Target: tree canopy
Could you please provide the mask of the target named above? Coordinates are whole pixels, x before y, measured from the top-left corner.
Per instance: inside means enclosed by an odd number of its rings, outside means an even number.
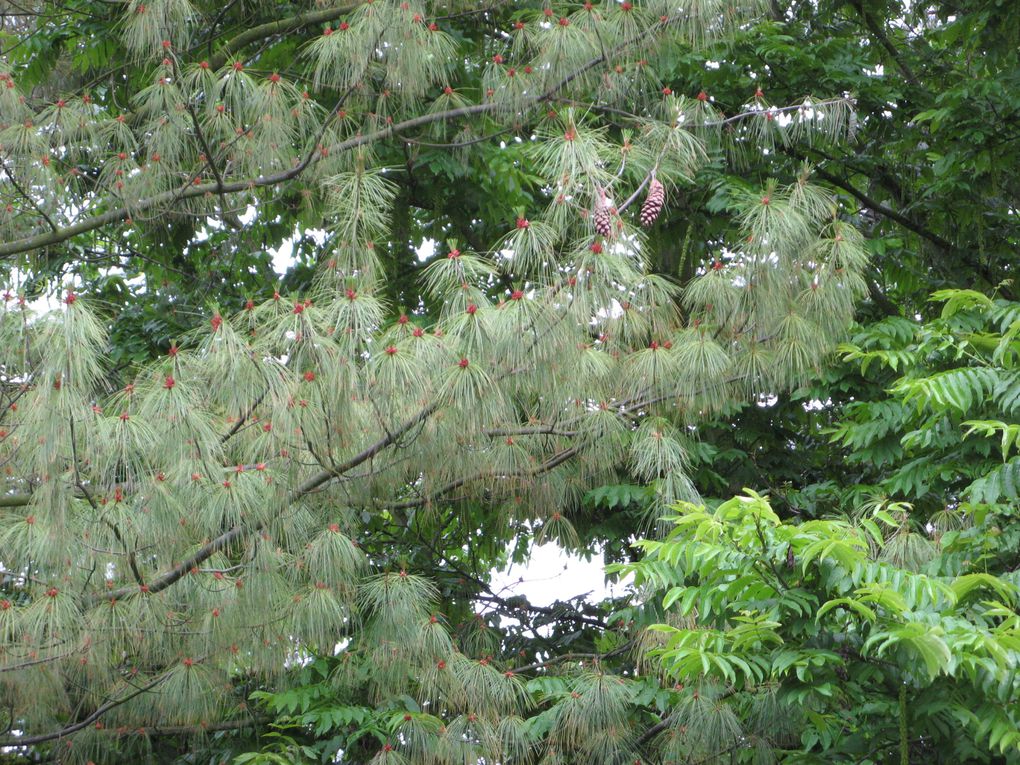
[[[0,316],[0,708],[0,758],[19,762],[428,763],[993,762],[1020,758],[1017,509],[1020,492],[1016,185],[998,164],[1015,156],[1016,9],[965,2],[951,12],[921,4],[728,1],[207,3],[202,0],[39,0],[4,16],[0,81],[0,263],[8,283]],[[631,582],[624,597],[595,603],[568,592],[549,607],[494,589],[491,575],[544,541],[608,563],[608,574]]]

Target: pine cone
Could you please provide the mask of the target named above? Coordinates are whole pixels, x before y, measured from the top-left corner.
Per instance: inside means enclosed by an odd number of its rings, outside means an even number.
[[[595,231],[600,235],[607,238],[611,236],[612,232],[612,226],[611,213],[609,207],[605,205],[599,205],[596,210],[593,218]]]
[[[642,226],[647,227],[652,225],[658,217],[664,204],[665,198],[665,190],[663,184],[654,177],[650,183],[646,199],[640,211],[640,221]]]
[[[599,188],[597,196],[595,200],[595,207],[592,218],[595,230],[599,235],[605,238],[609,238],[613,233],[612,219],[615,211],[613,205],[613,201],[606,193],[605,189]]]

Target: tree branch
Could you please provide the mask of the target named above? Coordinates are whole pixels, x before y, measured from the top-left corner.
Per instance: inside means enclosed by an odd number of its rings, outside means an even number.
[[[233,54],[250,44],[272,36],[294,31],[303,27],[332,21],[357,9],[363,2],[354,2],[320,10],[312,11],[262,24],[248,29],[229,40],[209,60],[210,67],[215,70],[225,65]]]
[[[20,747],[38,744],[63,738],[89,726],[110,710],[125,703],[135,697],[150,690],[166,680],[170,673],[166,672],[147,684],[137,688],[130,693],[119,699],[109,701],[96,708],[93,712],[81,720],[75,723],[53,732],[31,736],[22,736],[5,740],[0,740],[0,747]]]
[[[852,184],[831,173],[816,166],[811,170],[820,177],[844,190],[868,208],[900,225],[945,250],[955,250],[955,244],[928,230],[921,224],[886,206],[859,190]]]
[[[286,507],[333,479],[360,465],[378,454],[430,416],[439,408],[437,404],[431,404],[395,430],[332,470],[324,470],[312,476],[294,490],[282,505]],[[164,573],[151,579],[148,584],[149,593],[154,594],[168,588],[186,575],[190,571],[218,552],[228,547],[236,541],[261,529],[264,524],[260,523],[250,527],[236,526],[225,532],[201,548],[185,560]],[[137,594],[137,589],[131,586],[92,595],[91,601],[118,599]]]
[[[299,177],[320,155],[314,150],[308,152],[304,159],[292,168],[269,175],[227,182],[194,183],[195,178],[190,178],[187,185],[137,201],[130,207],[120,207],[82,220],[57,230],[25,237],[0,244],[0,258],[62,242],[80,234],[123,220],[155,207],[202,196],[208,193],[223,194],[240,192],[278,185]],[[495,102],[464,106],[431,114],[420,115],[369,133],[355,135],[336,146],[333,152],[344,152],[365,144],[387,139],[412,129],[438,122],[492,113],[507,109],[503,104]],[[622,43],[612,50],[594,58],[567,75],[544,92],[527,99],[526,104],[535,105],[548,101],[558,92],[583,74],[619,52],[640,41],[662,24],[658,23]],[[319,14],[339,14],[336,8],[297,17],[272,24],[281,24],[301,18],[303,24]],[[244,44],[260,37],[249,38],[255,31],[270,25],[262,25],[234,38],[233,43],[244,37]]]

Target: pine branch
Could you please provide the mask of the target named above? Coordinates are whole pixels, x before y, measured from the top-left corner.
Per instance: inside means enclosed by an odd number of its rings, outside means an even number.
[[[187,184],[175,190],[160,193],[146,199],[140,199],[130,207],[116,208],[53,231],[29,236],[0,244],[0,258],[63,242],[73,237],[128,218],[151,209],[202,196],[208,193],[226,194],[279,185],[299,177],[316,161],[319,154],[315,149],[316,142],[303,160],[292,168],[269,175],[228,182],[194,183],[198,176],[192,177]],[[334,153],[341,153],[364,145],[391,138],[409,130],[434,123],[493,113],[506,108],[498,102],[464,106],[431,114],[423,114],[366,134],[358,134],[342,142],[334,149]],[[609,52],[594,58],[566,76],[543,93],[530,97],[525,103],[533,106],[550,100],[554,95],[583,74],[612,56],[642,40],[659,25],[653,25],[649,30],[625,41]],[[323,123],[323,132],[329,121]]]
[[[261,395],[259,395],[245,413],[236,421],[228,432],[221,437],[221,443],[224,443],[237,434],[262,402],[269,391],[268,387]]]
[[[161,726],[157,725],[133,729],[139,734],[150,738],[157,737],[165,737],[208,733],[212,732],[233,731],[256,727],[271,722],[274,718],[266,716],[260,716],[237,720],[228,720],[215,723],[206,723],[195,725]],[[104,728],[103,731],[109,734],[116,735],[120,734],[116,728]]]
[[[154,688],[166,680],[172,674],[168,671],[147,684],[143,686],[136,688],[130,693],[118,699],[109,701],[101,705],[83,719],[59,730],[48,733],[29,736],[23,736],[0,741],[0,748],[7,747],[23,747],[47,742],[64,738],[87,727],[111,710]]]
[[[945,250],[951,251],[957,249],[953,243],[930,231],[920,223],[882,204],[858,189],[850,183],[819,167],[814,167],[812,171],[820,177],[844,190],[863,204],[869,209],[891,220]],[[797,153],[791,152],[795,157]]]
[[[848,181],[815,165],[812,170],[816,175],[850,194],[869,209],[932,243],[946,253],[961,253],[959,246],[932,231],[923,223],[896,211],[881,203],[861,190]],[[972,262],[973,267],[977,269],[991,286],[999,286],[1000,294],[1007,299],[1012,300],[1016,298],[1008,286],[998,284],[994,276],[982,262]],[[888,313],[889,307],[872,291],[872,296]],[[801,160],[806,158],[787,148],[786,153]],[[888,181],[883,184],[889,185]]]
[[[308,479],[293,491],[283,504],[281,510],[332,480],[369,460],[394,443],[402,436],[430,417],[438,408],[438,404],[432,404],[408,420],[404,424],[334,469],[321,471]],[[226,549],[235,542],[262,529],[265,523],[259,523],[249,527],[236,526],[217,537],[168,571],[150,580],[147,592],[154,594],[166,589],[188,574],[191,570],[218,552]],[[125,587],[91,596],[90,601],[97,602],[119,599],[137,594],[137,588]]]
[[[52,219],[46,212],[31,196],[21,185],[12,171],[7,167],[6,163],[0,160],[0,168],[15,189],[44,220],[53,232],[58,232],[58,228]]]
[[[604,653],[568,653],[555,656],[547,660],[513,668],[514,673],[521,673],[538,669],[543,669],[553,665],[565,662],[583,660],[591,660],[595,662],[614,657],[627,652],[633,645],[633,641],[629,641],[616,648]]]
[[[248,45],[266,38],[291,32],[309,26],[333,21],[357,9],[363,2],[354,2],[320,10],[308,12],[262,24],[248,29],[229,40],[209,60],[210,69],[216,70],[225,65],[232,55]]]
[[[74,655],[77,651],[70,651],[68,652],[26,661],[13,664],[0,666],[0,673],[16,671],[64,659]]]
[[[506,480],[517,477],[532,477],[540,475],[549,471],[573,457],[579,450],[580,446],[573,446],[554,455],[537,468],[503,473],[484,471],[468,476],[456,479],[423,497],[409,500],[382,503],[379,507],[383,507],[387,509],[408,509],[428,505],[446,494],[472,482],[486,478],[494,478]]]

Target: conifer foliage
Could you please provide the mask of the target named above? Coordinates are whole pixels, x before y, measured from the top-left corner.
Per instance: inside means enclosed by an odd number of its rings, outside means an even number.
[[[846,330],[864,286],[861,236],[841,218],[835,197],[803,175],[732,194],[729,207],[742,231],[683,288],[646,270],[641,228],[661,214],[665,184],[688,183],[713,151],[762,134],[760,110],[723,119],[704,98],[678,96],[655,80],[655,56],[670,45],[705,45],[759,9],[714,2],[562,5],[520,4],[483,46],[469,45],[456,26],[491,19],[473,4],[425,4],[379,0],[307,9],[208,46],[200,39],[219,9],[177,0],[117,5],[126,56],[147,79],[128,105],[88,89],[39,104],[7,70],[0,91],[4,256],[30,253],[178,220],[229,220],[231,211],[263,208],[289,195],[325,220],[330,234],[313,286],[301,294],[266,294],[231,316],[213,303],[192,333],[115,386],[104,311],[71,287],[54,311],[36,311],[13,284],[0,314],[3,597],[0,601],[0,690],[10,710],[2,746],[48,746],[61,763],[142,758],[153,727],[187,727],[196,733],[241,713],[249,693],[308,656],[343,653],[331,683],[363,692],[377,704],[407,695],[431,712],[428,720],[409,716],[391,740],[370,753],[376,763],[505,761],[630,760],[643,742],[615,727],[628,692],[621,679],[595,672],[578,679],[544,732],[524,724],[528,698],[510,660],[481,635],[455,636],[438,609],[444,593],[395,558],[366,554],[366,528],[374,517],[398,518],[407,529],[459,502],[483,501],[496,522],[571,542],[569,509],[589,486],[610,481],[619,465],[654,485],[653,519],[676,501],[698,498],[688,477],[685,423],[738,401],[787,387],[812,373]],[[422,277],[421,297],[434,311],[400,311],[381,297],[387,276],[380,257],[399,184],[376,153],[390,141],[409,138],[463,145],[468,124],[496,133],[515,132],[543,186],[528,210],[504,209],[505,236],[480,248],[442,241]],[[783,141],[814,131],[836,139],[848,130],[846,100],[790,106]],[[259,44],[286,32],[310,35],[291,71],[262,70]],[[482,89],[460,94],[457,79],[480,67]],[[623,132],[602,119],[625,98]],[[640,216],[629,207],[647,181],[649,193]]]

